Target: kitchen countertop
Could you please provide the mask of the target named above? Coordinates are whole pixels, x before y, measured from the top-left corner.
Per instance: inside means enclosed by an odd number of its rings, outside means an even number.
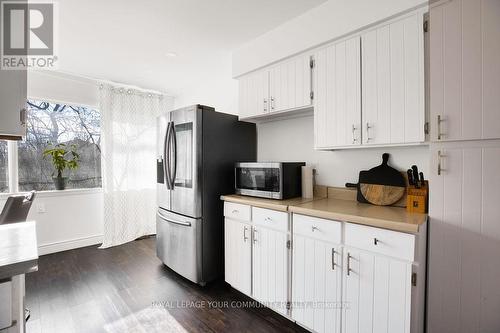
[[[33,272],[38,269],[38,250],[36,234],[36,222],[22,222],[20,223],[13,223],[0,225],[0,279],[9,278],[18,275]]]
[[[288,211],[289,207],[293,205],[298,205],[310,202],[316,200],[325,198],[323,197],[309,198],[305,198],[299,197],[290,199],[282,200],[259,198],[255,197],[232,194],[233,195],[225,195],[221,196],[221,200],[231,202],[249,205],[256,207],[265,208],[284,212]]]
[[[377,206],[369,204],[359,203],[355,200],[356,192],[349,189],[328,187],[327,191],[323,190],[319,190],[315,193],[319,194],[313,198],[308,199],[300,197],[286,200],[276,200],[237,195],[225,195],[220,198],[225,201],[243,204],[280,211],[294,213],[327,219],[336,220],[410,233],[418,233],[421,225],[425,224],[428,218],[427,214],[420,214],[407,212],[405,208],[394,206]]]
[[[331,198],[327,198],[297,205],[291,205],[288,210],[294,213],[333,220],[337,220],[398,231],[410,233],[419,233],[419,227],[427,222],[427,214],[420,214],[407,212],[405,208],[389,206],[377,206],[368,204],[360,203],[356,201]]]

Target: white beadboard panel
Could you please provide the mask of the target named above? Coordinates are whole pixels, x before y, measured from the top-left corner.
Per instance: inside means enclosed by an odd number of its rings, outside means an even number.
[[[483,116],[483,138],[500,138],[500,43],[500,2],[497,0],[481,0],[481,6],[482,20],[481,22],[483,46]]]
[[[430,7],[430,37],[431,137],[432,141],[446,141],[488,139],[495,139],[500,138],[500,73],[500,6],[500,2],[493,0],[454,0]],[[442,117],[441,129],[442,139],[438,139],[437,115]]]
[[[250,225],[226,218],[225,221],[225,281],[227,282],[236,289],[248,295],[251,295],[251,236],[250,238],[251,229]],[[244,238],[245,234],[247,237],[246,241]]]
[[[308,237],[298,235],[294,235],[294,245],[292,301],[292,316],[294,320],[316,332],[340,332],[340,326],[341,310],[339,307],[341,298],[342,258],[342,250],[339,245],[318,240]],[[335,269],[332,269],[332,251],[335,251]]]
[[[424,79],[423,14],[421,10],[395,21],[387,24],[363,34],[362,39],[363,126],[364,134],[363,143],[368,144],[389,144],[422,142],[426,139],[424,135],[425,105]]]
[[[349,275],[344,273],[344,300],[346,307],[342,323],[343,323],[343,333],[381,332],[394,333],[410,333],[411,322],[411,283],[412,263],[353,249],[348,247],[344,249],[346,261],[347,255],[351,256],[350,263],[351,271]]]
[[[286,233],[273,230],[261,227],[254,227],[253,260],[253,297],[264,304],[282,314],[286,314],[287,290],[287,260]]]
[[[498,286],[498,276],[500,276],[500,212],[497,207],[500,200],[500,141],[472,141],[466,142],[436,145],[431,149],[432,157],[431,175],[429,269],[428,312],[428,332],[500,332],[500,321],[497,316],[500,311],[500,292]],[[438,151],[442,152],[441,164],[443,169],[441,175],[437,175]]]
[[[316,118],[315,124],[316,148],[329,148],[340,146],[360,145],[361,135],[360,129],[361,123],[360,94],[360,40],[358,36],[328,46],[318,51],[315,55],[316,62],[315,69],[315,83],[314,87],[315,95],[314,103]]]

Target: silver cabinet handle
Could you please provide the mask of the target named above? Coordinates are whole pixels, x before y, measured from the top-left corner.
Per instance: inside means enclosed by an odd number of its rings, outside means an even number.
[[[272,222],[273,221],[272,218],[268,217],[266,217],[265,220],[267,222]]]
[[[374,245],[378,245],[379,240],[376,238],[374,238]]]
[[[441,175],[442,171],[446,171],[442,168],[442,158],[446,156],[442,154],[441,150],[439,150],[438,153],[438,161],[437,174],[440,175]]]
[[[234,209],[233,211],[232,209],[232,213],[235,214],[239,213],[239,210]]]
[[[349,252],[348,251],[347,258],[347,276],[349,276],[351,271],[350,262],[351,258],[352,258]]]
[[[245,225],[243,234],[244,242],[246,242],[248,238],[248,236],[247,238],[246,233],[248,229],[247,225],[246,227]]]
[[[319,229],[315,226],[312,226],[312,232],[316,231],[317,230]]]
[[[267,100],[265,97],[263,101],[264,105],[264,112],[267,112],[268,111],[267,104]]]
[[[332,270],[335,270],[336,263],[335,262],[335,253],[336,253],[334,248],[332,248]]]
[[[356,129],[357,129],[355,125],[353,123],[352,128],[352,142],[354,145],[357,141],[357,137],[356,139],[355,133]]]
[[[271,104],[271,110],[274,110],[275,109],[275,105],[274,101],[275,101],[274,97],[272,97],[270,98]]]
[[[442,115],[437,115],[437,140],[441,140],[442,139],[442,135],[443,135],[441,132],[441,122],[443,122],[443,120],[441,116]]]
[[[374,138],[371,138],[369,134],[370,130],[371,129],[374,127],[367,122],[366,125],[367,143],[368,142]]]
[[[253,228],[253,242],[254,244],[258,241],[257,240],[256,234],[258,233],[257,229]]]

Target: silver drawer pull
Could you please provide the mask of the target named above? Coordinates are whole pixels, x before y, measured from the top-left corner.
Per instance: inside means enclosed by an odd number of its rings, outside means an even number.
[[[266,217],[265,220],[267,222],[272,222],[273,221],[272,218],[268,217]]]
[[[374,245],[378,245],[379,241],[377,238],[374,238]]]
[[[239,213],[239,210],[234,209],[233,211],[232,209],[232,213],[235,214]]]
[[[317,231],[315,230],[319,230],[316,226],[312,226],[312,232]]]

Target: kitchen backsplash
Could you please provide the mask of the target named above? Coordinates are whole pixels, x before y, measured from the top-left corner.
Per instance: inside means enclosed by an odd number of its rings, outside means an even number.
[[[390,147],[384,148],[369,148],[329,151],[314,151],[314,143],[313,116],[302,117],[258,124],[258,161],[304,161],[316,168],[316,183],[339,187],[344,186],[346,182],[357,182],[359,170],[369,169],[380,164],[382,160],[382,154],[387,151],[391,156],[390,165],[404,172],[412,165],[417,165],[427,178],[429,167],[429,146]]]

